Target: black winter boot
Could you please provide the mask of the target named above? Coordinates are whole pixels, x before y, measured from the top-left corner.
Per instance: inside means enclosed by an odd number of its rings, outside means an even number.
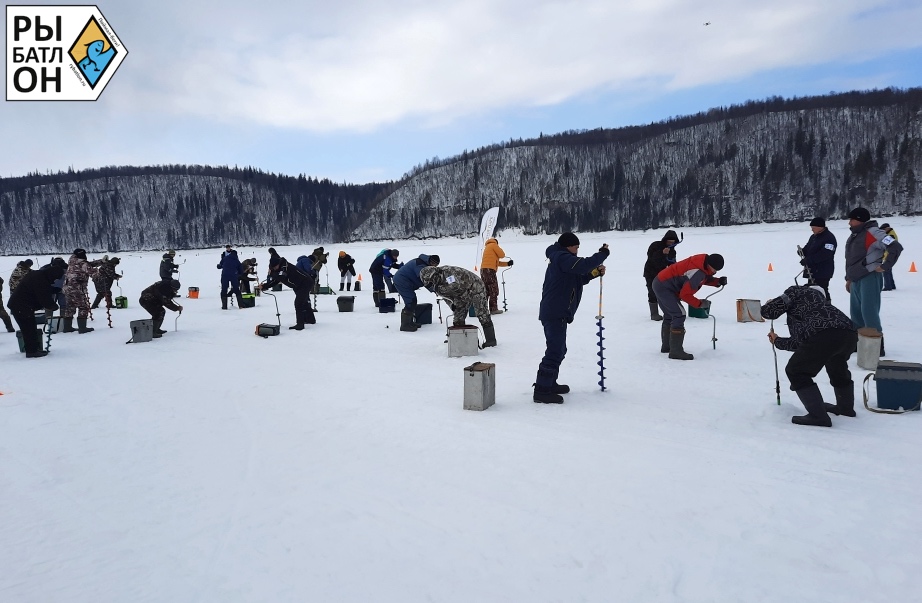
[[[304,322],[300,321],[298,321],[296,325],[289,327],[290,330],[297,330],[299,331],[304,330]]]
[[[655,302],[649,302],[650,314],[651,320],[656,321],[662,321],[663,317],[658,312],[658,304]]]
[[[239,310],[244,308],[243,304],[242,295],[241,293],[236,293],[235,296],[237,302],[237,306]]]
[[[350,282],[346,284],[346,289],[347,291],[351,291],[351,287],[352,283]]]
[[[415,323],[414,309],[408,305],[401,312],[401,318],[400,331],[411,332],[418,331],[419,325]]]
[[[809,414],[802,416],[794,416],[791,420],[793,424],[830,427],[832,424],[824,406],[823,398],[818,386],[815,383],[811,385],[800,389],[795,392]]]
[[[73,317],[65,317],[63,320],[63,327],[62,332],[67,333],[74,332],[77,330],[73,328]]]
[[[837,404],[824,403],[824,408],[827,413],[833,414],[839,416],[852,417],[856,417],[856,413],[854,409],[854,384],[844,387],[835,387],[834,390]]]
[[[344,283],[341,282],[340,285],[339,290],[340,292],[344,290]]]
[[[492,322],[487,324],[482,325],[484,332],[485,340],[482,346],[484,348],[491,347],[495,347],[497,343],[495,335],[495,329]]]
[[[226,310],[228,309],[227,305],[228,301],[227,295],[222,293],[220,297],[221,297],[222,305],[222,310]]]
[[[384,297],[384,292],[382,291],[373,291],[373,299],[375,307],[379,307],[379,305],[380,299]]]
[[[670,349],[670,325],[664,322],[661,327],[661,353],[669,353]]]
[[[153,330],[153,335],[152,333],[153,338],[160,338],[167,332],[161,329],[163,321],[163,318],[154,319],[152,324]]]
[[[87,318],[85,317],[82,318],[78,317],[77,319],[78,329],[78,333],[81,334],[88,333],[94,331],[95,328],[87,327]]]
[[[535,385],[533,396],[533,401],[536,403],[551,404],[562,404],[564,400],[562,396],[546,388],[540,388]]]
[[[694,356],[690,353],[686,353],[683,348],[685,333],[686,333],[685,329],[670,329],[669,348],[669,359],[689,360],[693,360]]]

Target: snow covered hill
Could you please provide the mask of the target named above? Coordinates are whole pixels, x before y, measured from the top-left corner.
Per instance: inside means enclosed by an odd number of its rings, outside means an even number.
[[[664,231],[580,234],[585,256],[606,242],[613,248],[604,282],[591,282],[570,333],[561,379],[573,388],[561,407],[533,404],[530,391],[544,343],[537,313],[549,236],[501,235],[500,244],[516,264],[503,274],[508,312],[495,318],[498,345],[473,358],[448,358],[439,317],[415,333],[398,332],[399,314],[378,314],[373,306],[367,267],[381,246],[397,246],[404,261],[425,252],[471,270],[478,263],[474,241],[452,239],[348,244],[364,279],[352,313],[337,313],[336,295],[318,296],[317,324],[295,333],[291,291],[278,294],[283,326],[280,338],[255,338],[255,324],[276,321],[271,297],[260,297],[252,310],[220,310],[218,251],[180,251],[182,291],[200,286],[201,299],[183,299],[182,317],[167,313],[168,335],[149,343],[127,345],[129,321],[147,316],[136,302],[141,289],[156,281],[159,253],[122,255],[128,309],[112,311],[113,329],[106,328],[105,311],[95,312],[95,333],[54,335],[49,357],[33,360],[18,352],[13,334],[0,336],[0,600],[23,602],[244,602],[701,601],[908,601],[916,599],[922,474],[916,451],[922,413],[890,417],[861,410],[855,419],[833,417],[832,429],[794,426],[789,417],[803,412],[783,373],[789,354],[778,352],[782,404],[776,405],[774,358],[766,338],[769,323],[735,323],[735,298],[769,299],[791,285],[799,268],[795,247],[811,235],[806,223],[687,229],[678,254],[723,253],[730,285],[712,298],[714,320],[689,319],[686,350],[696,354],[693,362],[669,360],[659,352],[659,323],[650,322],[641,273],[646,247]],[[895,273],[897,291],[884,293],[882,315],[889,359],[922,362],[917,308],[922,282],[909,263],[921,264],[922,219],[890,218],[906,249]],[[463,410],[463,368],[475,360],[496,363],[496,405],[481,413]],[[596,319],[602,294],[607,392],[598,388]],[[832,300],[847,313],[840,248]],[[828,223],[842,247],[849,232],[843,220]],[[257,257],[264,275],[266,250],[241,249],[240,257]],[[19,258],[0,258],[0,273],[6,278]],[[291,260],[311,248],[279,248]],[[832,395],[824,374],[818,376],[821,390]],[[331,269],[328,283],[338,290],[338,276]],[[856,385],[864,375],[851,360]]]

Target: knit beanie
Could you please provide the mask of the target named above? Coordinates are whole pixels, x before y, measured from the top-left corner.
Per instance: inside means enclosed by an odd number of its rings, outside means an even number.
[[[562,247],[566,247],[579,246],[580,244],[578,237],[574,233],[570,232],[565,232],[559,237],[558,242]]]
[[[816,217],[811,221],[809,225],[812,227],[826,227],[824,218],[820,217]]]
[[[710,254],[706,256],[705,263],[716,271],[721,270],[724,266],[724,258],[719,254]]]

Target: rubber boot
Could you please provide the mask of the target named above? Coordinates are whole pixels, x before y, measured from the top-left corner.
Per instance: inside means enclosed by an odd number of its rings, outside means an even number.
[[[244,309],[242,297],[242,294],[238,292],[239,293],[235,293],[235,297],[237,302],[237,305],[238,309]]]
[[[651,320],[656,321],[662,321],[663,317],[658,312],[658,304],[655,302],[649,302],[650,316]]]
[[[379,302],[381,297],[382,299],[383,295],[383,291],[373,291],[373,297],[374,305],[375,307],[379,307]]]
[[[670,349],[670,325],[664,322],[661,327],[661,353],[669,353]]]
[[[163,322],[163,318],[157,318],[153,320],[153,335],[152,333],[153,338],[160,338],[167,332],[161,329],[161,327]]]
[[[485,340],[481,347],[485,348],[490,347],[495,347],[497,343],[495,335],[495,329],[492,322],[481,326],[484,332]]]
[[[405,307],[401,312],[401,320],[400,331],[413,332],[418,331],[419,325],[415,323],[414,309],[411,307]]]
[[[13,326],[10,317],[6,316],[3,319],[4,324],[8,332],[15,332],[16,329]]]
[[[65,317],[63,320],[64,325],[62,331],[62,332],[67,333],[74,332],[77,330],[73,328],[73,317]]]
[[[793,424],[830,427],[832,424],[824,406],[823,398],[818,386],[815,383],[811,385],[795,391],[807,411],[808,414],[803,416],[794,416],[791,420]]]
[[[341,293],[344,289],[344,283],[341,282],[340,285],[339,290]]]
[[[669,343],[670,348],[668,357],[671,359],[688,360],[693,360],[694,356],[690,353],[686,353],[683,348],[685,333],[686,333],[685,329],[671,329]]]
[[[834,389],[836,400],[836,405],[824,403],[824,407],[827,413],[839,416],[852,417],[856,417],[856,413],[854,409],[854,384],[844,387],[835,387]]]
[[[77,319],[78,329],[78,333],[82,334],[87,333],[94,331],[95,328],[87,327],[87,317],[78,317]]]
[[[93,303],[91,306],[91,309],[96,309],[98,308],[101,301],[106,297],[104,293],[97,293],[97,294]]]
[[[228,300],[227,295],[222,293],[220,297],[221,297],[222,306],[222,310],[228,310],[227,306]]]
[[[351,291],[351,287],[352,283],[350,282],[346,284],[346,291]]]

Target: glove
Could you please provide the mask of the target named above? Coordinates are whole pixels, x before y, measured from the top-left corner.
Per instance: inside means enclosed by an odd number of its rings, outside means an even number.
[[[507,264],[509,267],[513,266],[514,262],[512,259],[510,259]]]
[[[728,281],[726,276],[723,276],[719,278],[718,281],[721,286],[726,286]]]
[[[591,271],[590,274],[591,278],[596,278],[605,274],[605,267],[603,266],[599,266]]]

